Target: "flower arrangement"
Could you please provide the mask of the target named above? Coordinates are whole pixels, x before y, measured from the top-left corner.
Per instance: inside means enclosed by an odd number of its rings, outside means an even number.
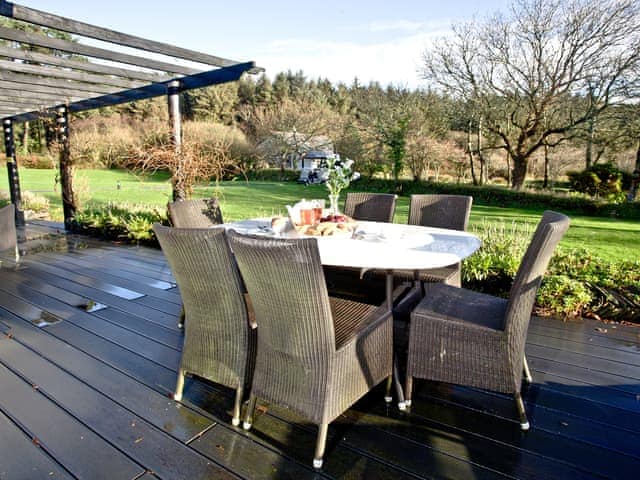
[[[354,161],[350,160],[342,161],[337,153],[335,156],[327,158],[327,176],[326,185],[329,192],[330,206],[331,213],[336,214],[338,213],[338,204],[340,192],[349,186],[352,176],[351,167]]]
[[[339,195],[343,189],[349,186],[351,179],[351,167],[353,160],[341,161],[339,155],[327,159],[327,168],[328,176],[326,181],[326,185],[330,195]]]

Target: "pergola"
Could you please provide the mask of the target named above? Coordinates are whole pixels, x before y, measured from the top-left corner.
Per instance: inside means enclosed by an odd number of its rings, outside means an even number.
[[[68,229],[76,209],[72,185],[69,139],[69,113],[82,111],[167,95],[174,144],[179,148],[181,139],[180,92],[237,80],[245,72],[255,73],[262,70],[252,62],[243,63],[119,32],[0,0],[0,15],[29,24],[65,32],[73,35],[73,42],[0,25],[0,40],[7,40],[6,45],[0,45],[0,115],[3,125],[11,201],[16,205],[16,223],[24,224],[13,130],[14,124],[47,116],[55,117],[57,140],[61,147],[60,160],[60,177],[65,225]],[[106,42],[107,48],[80,43],[78,36]],[[87,61],[62,57],[59,52],[85,57]],[[46,48],[49,53],[32,52],[34,47]],[[196,67],[183,65],[185,60]],[[119,46],[128,47],[126,53]]]

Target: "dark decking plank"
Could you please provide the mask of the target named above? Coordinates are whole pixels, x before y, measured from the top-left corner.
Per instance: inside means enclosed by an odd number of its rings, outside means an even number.
[[[72,416],[53,403],[33,387],[8,370],[4,365],[0,365],[0,409],[32,436],[45,451],[74,475],[80,478],[103,479],[132,479],[143,473],[144,469],[123,454]],[[5,349],[7,343],[15,343],[8,339],[0,339],[0,353]]]
[[[65,343],[42,330],[12,316],[7,320],[12,322],[12,335],[16,341],[34,351],[53,364],[94,388],[158,428],[163,430],[180,441],[187,442],[196,437],[214,424],[212,420],[169,399],[166,394],[160,393],[142,384],[129,376]],[[2,313],[2,318],[7,318],[8,314]]]
[[[140,381],[146,385],[162,393],[168,394],[174,390],[176,378],[174,371],[140,356],[133,352],[67,322],[61,322],[46,328],[47,333],[93,357],[98,359]],[[11,318],[15,311],[15,316],[20,317],[22,322],[30,323],[32,312],[27,311],[22,313],[16,312],[16,307],[6,306],[1,299],[0,304],[11,309],[0,308],[0,316],[6,324],[12,325]],[[36,307],[30,307],[35,311]]]
[[[83,274],[95,278],[100,278],[104,281],[170,302],[177,303],[181,302],[180,296],[170,289],[175,288],[175,282],[171,283],[165,281],[161,279],[143,275],[142,273],[136,273],[118,269],[117,264],[111,257],[84,257],[78,258],[67,254],[64,259],[48,262],[49,265],[54,265],[66,270],[75,271],[82,270]],[[103,266],[106,261],[109,266]]]
[[[556,318],[542,317],[533,317],[531,324],[547,327],[563,333],[568,332],[571,336],[580,333],[586,335],[603,336],[633,343],[640,345],[640,330],[636,327],[619,324],[605,324],[596,320],[586,319],[573,320],[565,322]]]
[[[121,256],[116,253],[91,250],[75,250],[70,257],[68,261],[81,265],[86,264],[88,268],[92,268],[97,265],[102,261],[101,267],[106,267],[105,271],[115,276],[126,280],[140,278],[140,281],[150,284],[156,281],[160,281],[169,284],[175,284],[174,278],[168,266],[160,267],[159,265],[148,262],[133,259]],[[108,259],[108,266],[104,266],[104,259]]]
[[[541,345],[534,343],[527,342],[526,349],[527,357],[531,356],[541,358],[561,364],[579,367],[593,371],[597,371],[633,380],[640,384],[640,369],[635,365],[625,362],[620,361],[615,357],[619,356],[622,352],[614,351],[613,356],[611,360],[586,353],[577,353],[568,347],[566,350],[558,348],[556,342],[550,342],[549,346]]]
[[[450,429],[454,427],[462,432],[472,432],[477,435],[519,448],[579,471],[609,478],[627,478],[640,468],[640,460],[610,449],[606,449],[580,440],[571,439],[553,432],[548,432],[538,428],[534,417],[531,429],[527,432],[522,432],[516,422],[503,421],[492,412],[485,413],[485,407],[480,410],[469,410],[467,406],[450,403],[446,398],[439,402],[437,398],[419,395],[421,397],[414,399],[411,409],[412,423],[419,422],[420,418],[442,424],[444,428]],[[491,400],[491,405],[511,400],[506,396],[502,398],[497,397]],[[511,399],[512,417],[516,418],[515,406]],[[501,409],[506,411],[506,404]]]
[[[580,397],[574,397],[551,391],[533,385],[524,390],[523,395],[531,424],[540,429],[572,439],[589,443],[605,449],[609,449],[640,458],[640,452],[635,441],[640,435],[640,415],[593,402]],[[425,384],[420,394],[427,402],[452,403],[473,411],[481,411],[496,417],[515,420],[514,402],[510,396],[469,388],[448,386],[444,384]]]
[[[62,319],[58,324],[67,322],[84,329],[123,347],[127,348],[148,359],[156,362],[170,369],[176,369],[180,359],[180,352],[111,323],[68,306],[59,301],[35,291],[27,287],[16,285],[10,281],[6,281],[0,287],[0,303],[14,305],[24,305],[23,301],[17,298],[21,296],[26,297],[31,305],[31,315],[36,314],[35,318],[39,318],[39,313],[33,310],[33,306],[50,313]],[[14,299],[7,298],[13,294]]]
[[[157,324],[163,327],[178,331],[177,324],[177,317],[130,301],[110,294],[98,289],[68,280],[62,276],[49,272],[34,265],[29,267],[29,274],[36,274],[38,278],[51,284],[70,291],[103,304],[107,305]]]
[[[505,477],[479,465],[471,465],[466,461],[436,451],[432,451],[405,439],[394,438],[392,443],[386,435],[369,437],[365,434],[354,440],[345,437],[351,434],[356,435],[350,425],[346,425],[339,419],[330,424],[323,472],[334,478],[373,478],[377,479],[412,478],[467,478],[470,471],[474,472],[475,478],[497,479]],[[254,423],[250,432],[257,440],[274,447],[279,454],[289,456],[304,464],[310,464],[313,456],[317,432],[317,428],[298,416],[287,414],[285,410],[272,406],[262,406],[257,409]],[[232,404],[232,394],[221,390],[215,386],[197,381],[192,381],[187,384],[186,390],[189,401],[201,406],[215,415],[223,415],[222,406]],[[205,435],[198,441],[207,452],[214,450],[216,445]]]
[[[177,329],[170,329],[152,322],[140,317],[112,307],[111,303],[107,303],[108,308],[89,313],[89,314],[116,324],[121,327],[127,329],[177,350],[182,350],[183,334]],[[31,278],[19,271],[15,276],[15,282],[57,299],[71,307],[79,307],[82,311],[88,300],[98,301],[97,299],[76,294],[64,288],[58,287],[55,282],[56,278],[51,281],[45,282]],[[108,300],[116,301],[116,296]]]
[[[640,391],[638,380],[610,374],[596,370],[591,370],[579,366],[561,363],[551,359],[541,358],[531,355],[527,355],[532,373],[540,383],[544,383],[549,387],[569,391],[573,390],[577,394],[589,395],[596,392],[600,397],[601,393],[611,394],[610,404],[636,411],[640,411],[640,404],[634,400]]]
[[[7,364],[30,382],[38,386],[39,392],[44,394],[115,447],[125,452],[138,463],[164,479],[184,479],[235,478],[229,472],[174,438],[157,429],[130,411],[125,409],[107,397],[73,377],[15,341],[9,340],[0,341],[0,362]],[[123,478],[111,465],[105,464],[102,468],[114,478]]]
[[[359,443],[361,437],[369,435],[382,441],[387,438],[386,443],[396,444],[402,439],[406,442],[411,441],[425,450],[434,451],[441,455],[451,455],[457,458],[463,459],[478,469],[477,465],[517,478],[537,479],[547,477],[570,478],[590,476],[583,470],[523,449],[518,446],[488,437],[476,432],[477,428],[474,424],[472,429],[450,422],[451,411],[443,410],[437,421],[425,418],[413,412],[401,413],[395,409],[389,410],[374,399],[367,398],[345,413],[344,418],[352,422],[358,427],[360,437],[351,440]],[[507,430],[519,427],[500,419]],[[425,402],[424,408],[441,408],[430,402]],[[495,420],[491,417],[487,417],[487,423]]]
[[[640,355],[640,343],[634,342],[629,340],[616,338],[605,334],[593,334],[590,332],[577,332],[566,330],[561,330],[544,326],[536,325],[531,322],[528,332],[528,338],[533,334],[539,337],[542,343],[545,344],[547,338],[552,338],[564,341],[581,343],[598,347],[603,347],[610,352],[621,351],[630,354],[636,354]]]
[[[73,477],[55,462],[14,424],[0,411],[0,479],[7,480],[23,480],[40,478],[61,479],[72,479]]]
[[[119,297],[129,300],[143,296],[144,294],[117,286],[101,280],[50,265],[45,262],[46,258],[47,257],[35,256],[35,258],[29,260],[29,263],[37,263],[39,268],[57,274],[75,282],[87,285]]]

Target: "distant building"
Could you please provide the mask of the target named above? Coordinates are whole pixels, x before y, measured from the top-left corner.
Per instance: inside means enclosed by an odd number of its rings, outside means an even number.
[[[334,153],[334,147],[333,143],[329,137],[324,135],[309,135],[294,131],[288,132],[274,132],[272,136],[259,143],[257,147],[258,151],[271,167],[283,167],[288,169],[301,170],[311,168],[318,168],[320,160]]]

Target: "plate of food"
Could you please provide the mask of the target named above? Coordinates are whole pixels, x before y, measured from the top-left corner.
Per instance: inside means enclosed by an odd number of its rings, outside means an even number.
[[[313,225],[307,225],[295,227],[299,234],[308,236],[325,237],[344,237],[349,238],[353,235],[356,225],[355,223],[326,221],[322,221]]]

